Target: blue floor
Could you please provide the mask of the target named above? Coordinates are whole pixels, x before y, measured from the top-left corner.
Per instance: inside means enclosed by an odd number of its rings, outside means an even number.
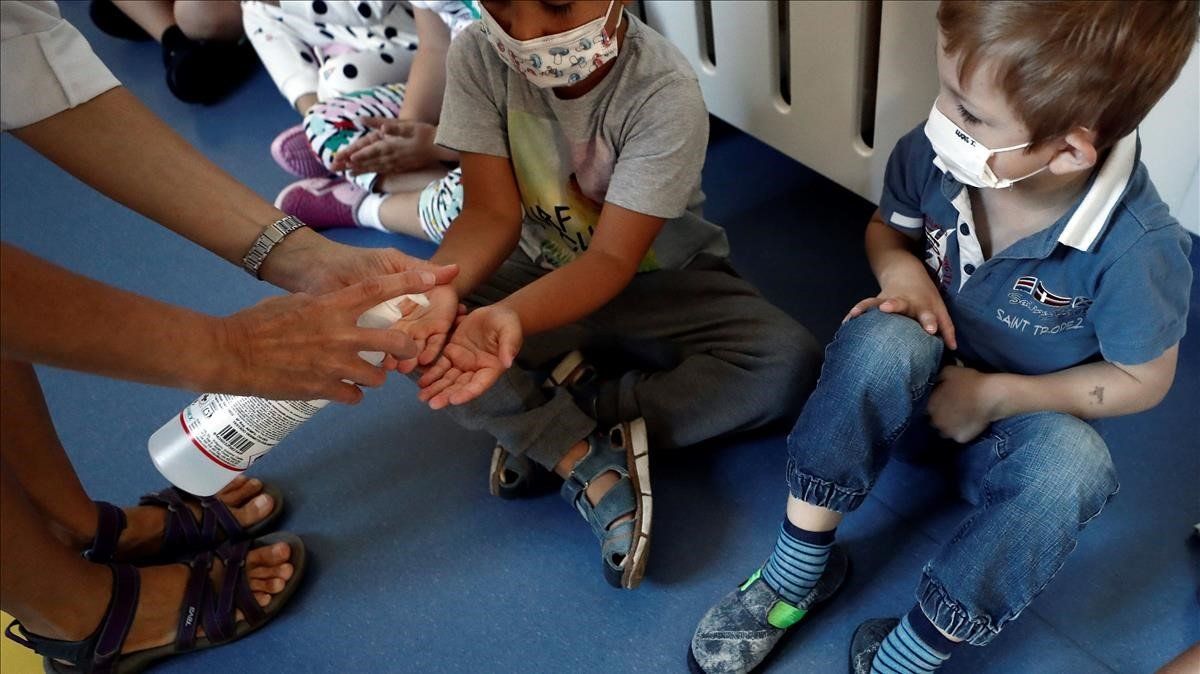
[[[355,408],[328,408],[254,470],[283,489],[289,505],[284,527],[304,536],[314,561],[305,586],[284,615],[251,639],[168,663],[162,671],[684,672],[686,646],[699,615],[761,562],[770,549],[784,501],[782,430],[655,457],[656,535],[647,580],[637,592],[612,591],[600,578],[596,541],[556,495],[520,502],[500,502],[486,493],[489,437],[464,431],[417,403],[410,383],[397,379]],[[1110,423],[1106,434],[1122,478],[1122,491],[1087,531],[1061,574],[1037,601],[988,648],[959,648],[947,672],[1149,672],[1200,638],[1197,592],[1200,548],[1188,535],[1200,516],[1200,437],[1195,428],[1200,386],[1200,291],[1194,289],[1190,325],[1174,389],[1156,410]],[[827,341],[848,306],[874,291],[859,240],[872,206],[737,131],[715,128],[705,173],[708,217],[728,227],[736,265],[767,294]],[[230,265],[89,190],[8,136],[0,140],[3,239],[88,275],[137,292],[212,313],[230,313],[273,292]],[[893,462],[873,496],[840,530],[856,570],[843,596],[797,634],[775,660],[770,671],[842,672],[852,629],[864,618],[897,614],[909,608],[920,569],[965,512],[965,504],[940,492],[940,478],[926,470]],[[192,394],[44,368],[39,372],[61,436],[93,497],[125,503],[162,483],[143,449],[150,433],[193,398]],[[269,139],[296,120],[263,71],[227,102],[207,109],[178,103],[166,90],[156,47],[115,41],[92,29],[83,4],[64,8],[123,82],[206,155],[269,199],[289,180],[267,155]],[[338,234],[344,242],[429,251],[402,237],[357,231]]]

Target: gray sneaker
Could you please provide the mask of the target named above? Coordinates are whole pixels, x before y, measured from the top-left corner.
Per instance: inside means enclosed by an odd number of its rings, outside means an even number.
[[[691,642],[688,655],[689,667],[696,674],[739,674],[752,671],[762,663],[791,628],[819,605],[830,599],[842,586],[849,572],[849,560],[842,547],[835,545],[831,551],[823,575],[810,593],[797,605],[789,604],[762,579],[760,568],[735,591],[729,594],[707,612],[701,620]]]
[[[860,624],[853,635],[850,648],[849,669],[850,674],[870,674],[875,656],[889,633],[899,624],[900,620],[893,618],[867,620]]]

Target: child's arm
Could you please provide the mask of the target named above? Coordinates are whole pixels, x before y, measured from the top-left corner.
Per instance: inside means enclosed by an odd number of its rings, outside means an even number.
[[[874,307],[884,312],[905,315],[920,323],[929,334],[941,334],[946,344],[953,350],[957,347],[953,325],[939,292],[929,277],[924,264],[916,255],[919,246],[912,239],[884,223],[878,209],[872,216],[866,230],[865,245],[869,262],[881,288],[879,295],[861,301],[852,307],[843,322],[859,316]]]
[[[610,301],[628,285],[664,224],[664,219],[635,212],[607,202],[603,207],[590,247],[574,261],[534,282],[499,303],[514,311],[519,318],[524,335],[534,334],[572,323],[592,313]]]
[[[405,90],[404,101],[397,119],[438,124],[446,82],[446,61],[450,40],[450,30],[434,11],[417,7],[414,11],[414,21],[418,32],[419,48],[414,56]],[[453,151],[443,148],[448,153]]]
[[[1136,365],[1102,362],[1084,364],[1054,373],[1034,376],[1003,373],[986,374],[968,368],[949,366],[942,371],[939,384],[930,397],[928,409],[933,425],[946,436],[963,443],[977,436],[991,422],[1016,415],[1044,411],[1055,411],[1086,419],[1091,419],[1132,414],[1152,408],[1162,400],[1173,382],[1178,352],[1177,343],[1152,361]]]
[[[467,402],[486,391],[512,363],[526,335],[549,330],[579,320],[607,303],[628,285],[664,223],[665,219],[644,215],[606,202],[589,249],[571,263],[542,277],[497,304],[475,310],[461,320],[440,358],[418,382],[422,388],[419,397],[435,409]],[[461,217],[450,231],[460,226]],[[456,257],[460,265],[467,265]]]
[[[431,260],[455,260],[459,271],[452,283],[438,286],[428,293],[429,307],[419,307],[410,303],[401,307],[406,316],[395,327],[405,332],[418,345],[418,358],[397,364],[401,372],[411,372],[415,367],[432,365],[442,349],[459,311],[459,301],[492,275],[516,246],[520,236],[522,217],[519,192],[510,162],[506,157],[464,152],[462,156],[464,207]],[[427,386],[428,373],[420,386]]]

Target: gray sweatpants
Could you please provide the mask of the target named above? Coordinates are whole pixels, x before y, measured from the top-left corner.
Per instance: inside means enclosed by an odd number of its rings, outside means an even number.
[[[621,421],[644,417],[651,449],[683,447],[727,433],[758,427],[783,417],[794,418],[817,380],[822,353],[814,337],[801,325],[761,296],[751,284],[737,276],[726,259],[703,256],[683,270],[664,270],[638,274],[622,293],[591,315],[577,323],[527,338],[519,359],[488,391],[470,403],[446,408],[453,419],[463,427],[490,432],[508,451],[524,455],[551,470],[571,446],[595,430],[596,421],[581,409],[565,389],[543,390],[527,368],[542,366],[574,349],[618,345],[664,362],[662,371],[633,371],[600,386],[596,409],[607,409]],[[531,263],[519,250],[464,303],[472,308],[497,302],[549,272]]]

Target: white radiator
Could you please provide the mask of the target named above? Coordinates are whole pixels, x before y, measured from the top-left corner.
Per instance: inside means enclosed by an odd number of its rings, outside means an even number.
[[[675,43],[697,71],[710,112],[871,201],[878,202],[887,158],[897,139],[925,119],[937,91],[935,59],[937,3],[931,0],[814,0],[782,2],[771,0],[643,0],[641,9],[648,23]],[[1183,74],[1142,126],[1143,157],[1163,198],[1188,229],[1200,234],[1200,81],[1199,50],[1194,50]]]

